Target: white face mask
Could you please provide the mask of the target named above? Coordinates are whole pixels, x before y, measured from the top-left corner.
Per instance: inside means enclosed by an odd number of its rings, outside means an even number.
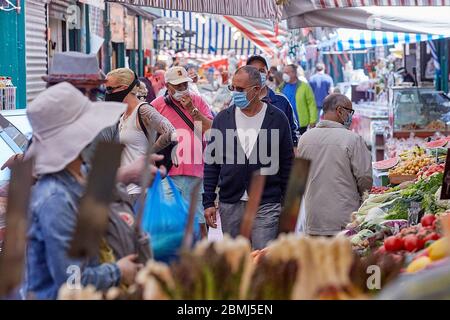
[[[174,95],[173,93],[173,98],[178,101],[184,96],[188,94],[189,94],[189,89],[182,91],[175,91]]]
[[[290,77],[287,73],[283,73],[282,78],[284,82],[288,82],[290,81]]]

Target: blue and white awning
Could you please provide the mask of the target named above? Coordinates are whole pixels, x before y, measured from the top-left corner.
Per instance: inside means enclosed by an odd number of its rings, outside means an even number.
[[[257,45],[244,36],[238,29],[225,22],[220,22],[211,16],[202,15],[190,12],[179,11],[163,10],[163,17],[174,17],[179,19],[182,23],[182,29],[191,31],[196,33],[193,37],[178,39],[177,32],[173,29],[167,29],[159,33],[159,39],[170,44],[169,47],[172,49],[184,49],[190,53],[219,55],[223,55],[233,49],[237,55],[249,55],[262,53]]]
[[[343,51],[365,49],[380,46],[387,46],[391,45],[413,43],[445,38],[444,36],[440,35],[406,33],[390,32],[376,31],[349,29],[337,29],[336,45],[335,46],[337,51]]]

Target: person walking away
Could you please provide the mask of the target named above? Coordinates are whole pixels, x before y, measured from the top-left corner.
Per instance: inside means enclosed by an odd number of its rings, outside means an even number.
[[[268,93],[265,99],[270,104],[276,107],[282,111],[288,119],[289,125],[291,129],[291,134],[294,147],[295,151],[297,146],[299,133],[298,128],[298,124],[296,119],[294,110],[288,99],[284,95],[276,94],[272,89],[268,88]],[[247,65],[253,66],[259,70],[261,78],[262,84],[265,85],[267,80],[268,70],[268,66],[266,61],[264,57],[257,55],[250,57],[247,61]]]
[[[153,147],[156,154],[169,145],[175,137],[175,129],[170,122],[149,104],[138,99],[136,95],[139,90],[139,82],[135,73],[131,70],[127,68],[119,68],[108,73],[106,79],[107,93],[104,100],[108,101],[123,102],[127,104],[127,110],[121,117],[118,125],[120,142],[125,145],[122,156],[122,165],[126,165],[145,155],[148,144],[148,139],[147,135],[154,129],[159,135]],[[134,183],[126,187],[132,203],[135,203],[141,192],[140,187]]]
[[[217,228],[215,203],[217,196],[215,189],[219,188],[219,211],[223,232],[235,237],[240,234],[240,227],[248,198],[248,190],[253,173],[257,171],[266,176],[266,180],[259,207],[254,222],[251,237],[252,246],[256,249],[263,249],[269,241],[275,239],[277,235],[282,202],[284,197],[294,155],[291,130],[287,119],[283,112],[269,103],[262,101],[266,95],[265,89],[262,83],[259,70],[252,66],[244,66],[237,70],[232,80],[231,90],[233,94],[233,102],[230,107],[220,112],[213,121],[212,129],[216,130],[216,139],[212,137],[206,152],[203,202],[205,218],[210,227]],[[270,152],[270,161],[266,161],[267,152]],[[230,135],[230,131],[235,135]]]
[[[329,75],[325,73],[325,65],[322,63],[317,63],[316,68],[316,73],[310,78],[309,83],[314,93],[315,99],[319,115],[319,119],[322,112],[323,105],[323,101],[327,95],[332,93],[334,84],[333,85],[333,80]]]
[[[203,171],[204,167],[203,156],[204,133],[211,128],[212,119],[213,119],[210,109],[206,102],[199,96],[189,91],[189,83],[193,81],[188,75],[187,71],[182,67],[173,67],[168,70],[165,75],[165,80],[167,87],[166,95],[155,99],[152,104],[161,115],[168,119],[176,129],[178,140],[177,154],[179,163],[177,167],[173,167],[168,174],[171,178],[185,200],[189,203],[193,184],[196,178],[203,178]],[[196,213],[201,227],[203,238],[207,234],[205,222],[201,206],[201,200],[202,188],[200,188]],[[166,196],[170,197],[172,195],[169,187],[166,182],[164,185]]]
[[[86,178],[83,163],[82,151],[104,127],[113,125],[125,109],[124,104],[99,102],[93,103],[71,84],[64,82],[51,87],[43,92],[31,102],[27,109],[27,115],[33,130],[33,141],[26,153],[25,159],[34,158],[34,174],[38,179],[32,190],[30,205],[25,279],[23,287],[25,294],[40,299],[56,299],[59,288],[67,281],[70,275],[69,270],[74,266],[79,268],[81,273],[80,284],[84,286],[91,284],[98,290],[106,290],[121,283],[131,285],[136,274],[142,266],[134,262],[137,256],[131,255],[123,258],[116,262],[101,263],[99,257],[83,261],[69,258],[67,255],[76,226],[79,202],[85,190]]]
[[[306,218],[302,229],[307,235],[332,236],[343,230],[350,221],[352,212],[357,211],[360,206],[363,193],[372,187],[372,174],[371,155],[362,137],[348,129],[350,128],[353,112],[351,101],[345,96],[340,94],[331,94],[324,99],[323,106],[323,118],[314,129],[308,131],[299,138],[298,152],[300,157],[311,160],[311,165],[306,186],[305,199]]]
[[[307,131],[308,127],[313,128],[318,120],[318,114],[316,104],[312,90],[308,83],[300,80],[297,75],[297,66],[293,64],[285,66],[283,76],[283,83],[278,87],[277,92],[282,93],[286,96],[291,104],[297,112],[296,112],[300,135],[301,135]]]

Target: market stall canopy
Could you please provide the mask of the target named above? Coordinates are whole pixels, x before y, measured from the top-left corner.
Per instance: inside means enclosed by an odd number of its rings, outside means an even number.
[[[177,11],[195,12],[202,13],[224,15],[241,16],[259,18],[271,19],[275,20],[281,17],[281,7],[277,5],[275,0],[192,0],[108,0],[109,2],[126,3],[137,6],[142,6],[158,8]]]
[[[442,35],[420,34],[389,32],[362,30],[338,28],[335,40],[335,47],[336,51],[340,51],[357,50],[380,46],[385,46],[409,43],[439,39],[444,38]]]
[[[140,16],[151,21],[153,21],[156,19],[160,18],[160,16],[159,16],[154,13],[150,11],[146,10],[146,8],[142,8],[134,6],[128,4],[124,4],[124,7],[126,7],[128,11],[134,13],[132,14]]]
[[[226,16],[221,17],[219,16],[215,16],[216,19],[227,24],[236,29],[252,42],[261,50],[269,56],[274,56],[277,52],[285,43],[284,39],[287,34],[287,30],[283,24],[275,23],[266,19],[260,19]]]
[[[416,3],[430,3],[430,6],[411,6],[407,7],[385,6],[374,6],[357,8],[329,7],[305,11],[300,11],[301,13],[295,14],[290,10],[288,15],[286,10],[300,1],[292,1],[288,6],[284,8],[289,28],[318,27],[337,27],[399,32],[407,32],[444,35],[450,35],[450,1],[444,0],[438,3],[449,5],[437,7],[433,5],[438,1],[424,1]],[[373,3],[373,1],[366,1],[365,3]],[[398,2],[391,0],[392,4]],[[404,3],[410,3],[405,0]]]
[[[194,53],[222,55],[232,50],[238,55],[248,55],[264,53],[269,56],[273,56],[284,43],[283,39],[287,34],[287,28],[280,24],[275,23],[267,19],[254,19],[250,18],[200,14],[180,11],[162,10],[163,19],[170,21],[179,28],[191,32],[192,36],[181,40],[177,38],[179,32],[172,27],[159,34],[159,40],[163,42],[171,42],[166,46],[176,49],[184,49],[190,53]],[[163,26],[165,25],[159,24],[159,19],[154,21],[155,26]]]

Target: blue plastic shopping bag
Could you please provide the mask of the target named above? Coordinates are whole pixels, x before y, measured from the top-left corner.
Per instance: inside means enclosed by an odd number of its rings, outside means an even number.
[[[188,206],[177,189],[170,177],[165,177],[168,183],[174,197],[166,197],[163,190],[162,180],[158,171],[152,185],[148,190],[142,222],[142,229],[151,235],[151,243],[155,260],[166,262],[170,262],[177,258],[184,234],[188,218]],[[194,234],[198,236],[199,230],[198,217],[194,217]]]

